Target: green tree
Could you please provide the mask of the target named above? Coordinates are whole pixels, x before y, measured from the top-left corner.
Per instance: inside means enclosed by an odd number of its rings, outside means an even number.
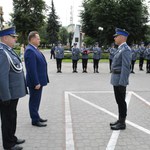
[[[59,31],[59,40],[60,40],[62,44],[66,45],[67,44],[68,34],[67,29],[65,27],[61,27]]]
[[[42,0],[13,0],[13,7],[14,13],[12,15],[12,21],[13,23],[16,27],[16,29],[20,36],[19,37],[19,41],[22,43],[27,43],[27,36],[30,31],[37,30],[37,32],[44,23],[44,21],[45,15],[44,17],[43,12],[46,8],[45,2]]]
[[[47,32],[46,31],[47,27],[47,23],[45,22],[43,26],[39,29],[40,38],[41,42],[39,43],[41,43],[41,47],[45,47],[48,43],[47,38]]]
[[[51,5],[52,5],[51,7],[51,11],[48,18],[47,27],[47,36],[49,44],[53,44],[52,45],[58,41],[58,35],[60,24],[59,26],[58,16],[56,14],[54,5],[53,0],[52,1]]]
[[[69,32],[69,43],[70,49],[71,51],[73,37],[74,33],[73,32]]]
[[[107,0],[109,1],[103,0],[84,0],[83,5],[84,10],[81,13],[82,22],[82,26],[83,32],[87,35],[93,38],[97,41],[99,41],[99,39],[103,46],[104,45],[110,44],[113,40],[114,29],[117,27],[123,28],[130,32],[129,40],[129,43],[137,42],[141,40],[141,39],[145,39],[145,33],[147,32],[147,28],[146,24],[148,20],[148,14],[146,6],[142,3],[144,1],[142,0]],[[103,31],[99,31],[97,27],[103,27],[104,29]]]

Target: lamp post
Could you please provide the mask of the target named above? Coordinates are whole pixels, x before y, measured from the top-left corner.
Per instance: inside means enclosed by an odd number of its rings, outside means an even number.
[[[103,31],[103,27],[98,27],[98,30]]]
[[[3,26],[3,13],[1,5],[0,7],[0,30],[2,30]]]
[[[103,31],[103,27],[98,27],[99,34],[98,37],[100,41],[101,37],[102,33],[101,32]],[[100,44],[101,42],[98,43]]]

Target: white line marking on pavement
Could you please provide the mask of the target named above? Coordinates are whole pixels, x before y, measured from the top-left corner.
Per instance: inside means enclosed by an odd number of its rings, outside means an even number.
[[[70,93],[68,94],[73,95],[71,96],[75,97],[80,100],[98,109],[116,118],[118,118],[116,117],[118,116],[113,113],[107,110],[106,109],[92,103],[74,94]],[[148,134],[150,134],[150,130],[147,129],[134,123],[130,121],[126,120],[126,124],[127,123],[132,126]]]
[[[99,93],[113,93],[113,91],[68,91],[71,93],[88,93],[92,94]]]
[[[145,103],[150,106],[150,102],[149,102],[140,96],[138,95],[134,92],[131,93],[136,96],[138,98]]]
[[[65,114],[66,132],[66,150],[75,150],[73,135],[72,121],[70,108],[69,95],[70,95],[78,99],[79,100],[84,102],[92,106],[93,107],[98,109],[115,118],[117,118],[117,115],[109,111],[104,108],[99,106],[84,99],[76,95],[75,94],[78,93],[88,93],[92,94],[99,93],[113,93],[113,91],[66,91],[65,94]],[[114,150],[117,142],[118,136],[119,138],[120,131],[113,131],[112,135],[107,146],[106,150]],[[127,106],[128,107],[132,94],[148,105],[150,106],[150,103],[135,93],[133,92],[126,92],[128,93],[126,98]],[[126,120],[126,123],[148,134],[150,134],[150,130],[147,129],[134,123],[130,121]],[[74,94],[72,93],[76,93]]]
[[[117,143],[118,138],[120,133],[120,129],[119,131],[113,131],[113,132],[110,139],[106,148],[106,150],[114,150]]]
[[[75,149],[74,146],[73,132],[72,125],[72,121],[70,109],[69,96],[69,92],[65,92],[65,122],[66,136],[66,150],[74,150]]]
[[[118,138],[120,133],[120,129],[119,131],[113,131],[110,139],[106,148],[106,150],[114,150],[117,143]],[[126,97],[126,100],[127,106],[128,108],[131,98],[132,92],[129,92]]]

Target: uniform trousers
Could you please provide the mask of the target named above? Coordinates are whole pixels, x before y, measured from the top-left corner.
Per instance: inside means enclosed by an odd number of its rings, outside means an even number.
[[[150,73],[150,60],[147,59],[146,68],[147,72]]]
[[[111,72],[111,69],[112,59],[109,59],[109,68]]]
[[[72,66],[73,70],[76,70],[77,68],[77,64],[78,60],[72,60]]]
[[[93,65],[94,71],[95,69],[98,70],[98,65],[99,67],[98,63],[99,65],[99,59],[93,59],[94,64]]]
[[[30,116],[33,124],[34,123],[39,122],[40,118],[39,111],[38,113],[39,109],[41,100],[42,91],[43,87],[42,87],[38,90],[37,90],[33,88],[29,87],[30,96],[29,101],[29,108]]]
[[[142,70],[143,69],[144,57],[140,57],[139,60],[139,69]]]
[[[127,114],[127,105],[125,100],[126,94],[126,86],[114,86],[114,91],[116,102],[118,105],[119,117],[122,118],[126,118]]]
[[[55,60],[55,53],[51,53],[50,59],[54,58]]]
[[[86,70],[87,68],[88,59],[86,59],[82,58],[82,66],[83,70]]]
[[[134,67],[136,60],[132,60],[131,63],[131,71],[134,71]]]
[[[56,58],[57,68],[57,70],[61,71],[62,63],[62,59],[60,58]]]
[[[5,103],[5,105],[1,100],[0,102],[0,106],[1,122],[2,135],[3,145],[4,149],[9,149],[15,145],[16,145],[17,137],[15,136],[17,121],[17,109],[18,99],[12,99],[14,100],[10,100],[8,104]]]

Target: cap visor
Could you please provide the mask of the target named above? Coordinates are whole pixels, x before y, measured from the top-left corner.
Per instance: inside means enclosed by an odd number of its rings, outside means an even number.
[[[113,37],[119,36],[118,35],[118,34],[114,34]]]
[[[11,36],[18,37],[18,35],[16,34],[10,34]]]

